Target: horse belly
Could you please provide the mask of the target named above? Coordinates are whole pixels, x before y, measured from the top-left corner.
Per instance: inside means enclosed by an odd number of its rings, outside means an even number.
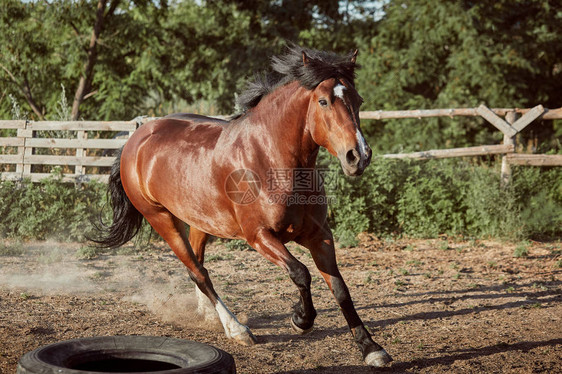
[[[148,186],[151,193],[158,202],[175,216],[186,223],[214,236],[225,237],[232,237],[237,235],[240,230],[222,191],[224,186],[210,174],[197,173],[193,170],[207,169],[195,162],[191,163],[189,159],[184,159],[184,169],[172,168],[176,170],[173,180],[170,176],[167,181],[159,176],[155,176]]]
[[[173,204],[164,204],[170,212],[187,224],[211,235],[223,238],[239,238],[241,233],[241,229],[234,216],[231,214],[229,209],[217,200],[210,199],[206,197],[200,198],[188,198],[183,201],[181,205]],[[197,191],[190,191],[191,196],[197,195]]]

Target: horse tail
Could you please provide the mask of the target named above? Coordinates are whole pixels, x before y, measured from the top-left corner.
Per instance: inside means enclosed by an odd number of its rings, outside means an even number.
[[[96,227],[101,233],[101,238],[89,238],[89,240],[97,244],[97,246],[104,248],[116,248],[126,243],[138,234],[143,222],[143,216],[133,205],[126,194],[122,184],[120,173],[120,161],[122,148],[118,153],[115,161],[112,166],[108,184],[108,195],[109,195],[113,212],[113,221],[110,226],[106,226],[101,221],[101,227]]]

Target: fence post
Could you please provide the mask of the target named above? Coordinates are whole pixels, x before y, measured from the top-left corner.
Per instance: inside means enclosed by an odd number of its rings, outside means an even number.
[[[28,146],[27,141],[28,138],[32,138],[33,134],[33,130],[29,128],[29,124],[28,120],[25,120],[24,128],[18,128],[17,133],[17,137],[23,139],[23,146],[18,148],[18,155],[21,155],[21,163],[16,164],[16,171],[19,175],[20,179],[24,178],[31,175],[31,164],[29,164],[27,160],[27,156],[31,155],[33,148]]]
[[[79,181],[81,176],[85,174],[85,167],[80,163],[75,166],[75,176]],[[86,140],[88,135],[86,131],[82,130],[78,130],[77,133],[77,139],[80,141]],[[78,159],[82,159],[85,155],[86,157],[85,149],[83,148],[77,148],[76,151],[76,158]]]
[[[507,155],[502,156],[501,175],[501,186],[505,188],[510,184],[512,175],[511,171],[511,167],[508,161]],[[505,116],[506,121],[509,125],[513,125],[517,121],[518,117],[518,113],[515,111],[508,111]],[[510,136],[504,133],[503,144],[506,145],[513,145],[514,149],[516,145],[516,135]]]

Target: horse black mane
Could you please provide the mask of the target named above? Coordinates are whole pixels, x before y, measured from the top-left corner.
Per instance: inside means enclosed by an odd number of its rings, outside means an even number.
[[[272,57],[271,67],[272,71],[255,77],[253,81],[249,82],[246,88],[237,98],[237,106],[243,113],[256,106],[262,98],[278,87],[293,81],[299,81],[303,87],[312,90],[323,81],[331,78],[344,79],[354,85],[355,69],[359,67],[356,63],[352,61],[353,53],[346,55],[338,55],[334,53],[303,48],[296,45],[289,45],[285,54]],[[303,52],[308,56],[308,63],[304,65],[303,58]]]

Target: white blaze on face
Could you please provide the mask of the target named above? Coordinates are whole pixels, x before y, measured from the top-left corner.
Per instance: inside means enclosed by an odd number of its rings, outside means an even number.
[[[346,88],[344,85],[340,84],[339,84],[335,86],[333,90],[334,92],[334,96],[344,100],[344,91]]]
[[[361,158],[361,160],[365,160],[367,157],[367,151],[368,147],[365,140],[360,131],[356,123],[356,138]],[[346,87],[342,84],[340,83],[335,86],[333,90],[334,92],[334,96],[344,100],[344,90],[346,90]]]
[[[367,151],[368,147],[364,138],[361,133],[359,129],[357,127],[356,132],[356,139],[359,146],[360,156],[361,154],[361,159],[363,160],[367,158]]]

